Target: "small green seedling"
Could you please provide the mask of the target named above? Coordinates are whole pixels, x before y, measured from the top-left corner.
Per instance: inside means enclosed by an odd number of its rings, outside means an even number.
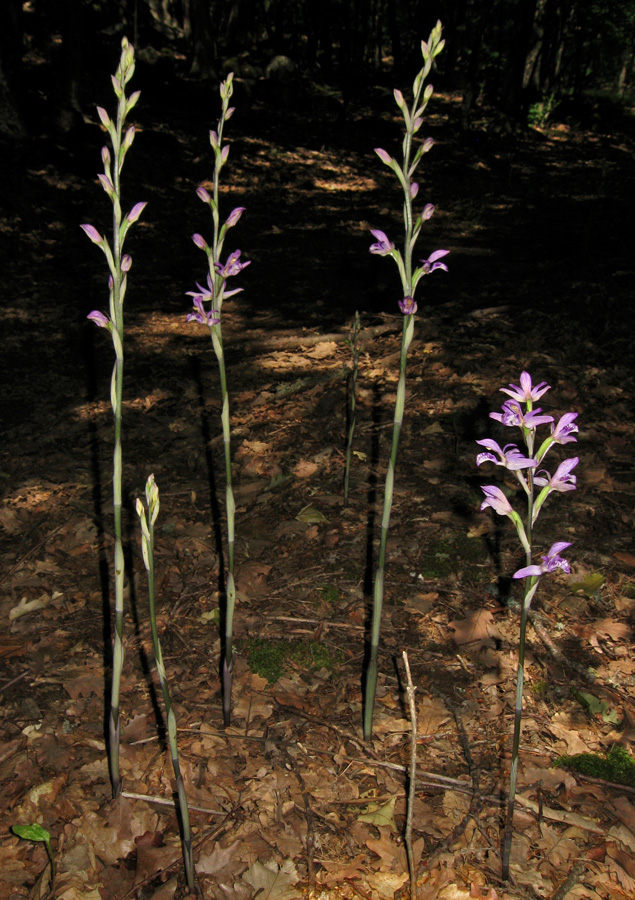
[[[52,895],[56,871],[53,853],[50,842],[50,833],[39,824],[33,824],[26,826],[13,825],[11,829],[14,834],[21,839],[44,843],[46,848],[47,853],[51,869],[50,884],[50,892]]]

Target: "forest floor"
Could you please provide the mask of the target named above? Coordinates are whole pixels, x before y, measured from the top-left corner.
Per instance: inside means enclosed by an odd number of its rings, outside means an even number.
[[[132,85],[143,92],[134,116],[141,129],[123,169],[126,204],[149,202],[127,245],[134,259],[126,303],[124,454],[128,578],[122,711],[123,798],[111,800],[105,741],[112,609],[112,416],[108,394],[113,351],[107,334],[84,319],[91,309],[108,309],[104,258],[78,228],[83,221],[108,228],[108,203],[96,180],[101,146],[96,114],[82,141],[41,139],[3,150],[8,173],[2,185],[2,413],[0,539],[0,739],[0,898],[43,897],[48,891],[46,849],[12,835],[10,826],[38,822],[50,831],[57,865],[56,898],[170,898],[183,895],[183,876],[171,769],[152,658],[145,580],[133,503],[153,471],[162,497],[156,544],[160,628],[191,812],[200,895],[205,898],[394,898],[408,890],[403,830],[411,733],[400,654],[407,651],[417,693],[418,765],[413,823],[419,898],[631,898],[635,892],[635,789],[553,766],[558,756],[631,747],[635,734],[635,520],[633,299],[633,131],[627,120],[500,134],[484,109],[468,134],[458,130],[459,96],[434,96],[426,129],[438,142],[423,164],[419,198],[438,207],[419,242],[420,256],[447,247],[449,271],[424,280],[420,291],[391,521],[374,737],[363,742],[361,676],[398,370],[401,326],[397,272],[390,260],[369,256],[370,227],[398,235],[400,203],[395,181],[372,151],[378,145],[396,153],[400,138],[389,88],[371,90],[343,124],[326,104],[277,110],[256,105],[227,124],[232,148],[222,193],[223,210],[248,208],[226,245],[252,261],[223,310],[235,469],[238,606],[232,724],[223,728],[219,694],[218,609],[225,531],[218,369],[207,332],[185,321],[190,290],[205,277],[205,259],[189,238],[212,227],[194,189],[213,172],[207,130],[215,125],[219,98],[186,81],[162,85],[141,66]],[[482,485],[503,477],[475,468],[476,438],[499,434],[489,416],[524,369],[553,386],[540,404],[549,413],[579,412],[578,444],[565,447],[580,457],[577,491],[550,498],[537,525],[538,546],[571,540],[572,575],[543,579],[534,604],[539,615],[528,632],[525,698],[511,882],[502,884],[500,853],[511,745],[519,620],[508,576],[522,563],[507,520],[479,510]],[[358,309],[362,330],[350,503],[343,508],[350,329]]]

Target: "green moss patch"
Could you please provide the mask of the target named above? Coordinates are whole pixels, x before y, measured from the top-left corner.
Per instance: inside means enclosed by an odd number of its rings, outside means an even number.
[[[275,683],[289,666],[312,671],[324,668],[331,670],[338,661],[323,644],[316,641],[289,641],[275,640],[269,641],[258,638],[251,641],[247,648],[249,663],[252,672],[266,678],[270,684]]]
[[[562,756],[555,760],[554,766],[568,768],[589,776],[599,778],[611,782],[635,787],[635,761],[624,747],[615,744],[605,756],[588,753],[579,754],[572,756]]]
[[[446,577],[453,574],[464,575],[472,580],[478,574],[477,565],[485,563],[489,558],[489,553],[485,541],[481,538],[471,538],[461,534],[449,539],[443,539],[433,542],[425,548],[421,556],[421,574],[427,579]]]

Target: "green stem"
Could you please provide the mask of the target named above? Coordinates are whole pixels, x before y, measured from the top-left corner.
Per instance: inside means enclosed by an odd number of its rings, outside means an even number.
[[[506,822],[504,836],[502,860],[502,879],[508,881],[513,835],[513,817],[518,773],[520,740],[522,727],[522,705],[524,685],[524,667],[526,632],[529,609],[539,581],[537,577],[526,578],[521,613],[515,706],[510,775]],[[528,473],[528,488],[527,530],[526,566],[532,564],[532,528],[534,497],[534,471],[530,469]],[[530,438],[525,436],[529,454],[533,448],[533,431]]]
[[[227,528],[228,538],[228,569],[226,591],[223,679],[223,713],[225,726],[230,725],[231,719],[233,628],[236,594],[234,570],[235,524],[235,504],[232,483],[231,460],[231,435],[229,409],[229,398],[227,388],[221,326],[217,324],[210,327],[214,349],[218,362],[221,387],[222,411],[221,415],[225,463]]]
[[[399,441],[405,405],[407,353],[414,333],[414,314],[404,315],[400,363],[400,370],[395,408],[391,451],[386,477],[379,553],[373,588],[373,603],[370,642],[366,672],[364,697],[363,730],[365,740],[370,740],[372,733],[372,722],[378,674],[378,652],[384,591],[384,577],[388,531],[393,498],[395,473]],[[424,82],[431,68],[433,58],[443,47],[441,40],[441,26],[440,21],[430,35],[428,51],[424,53],[424,66],[417,75],[413,87],[413,102],[409,111],[402,98],[396,93],[395,98],[402,112],[405,124],[405,134],[402,146],[403,154],[403,165],[391,165],[401,185],[404,195],[403,209],[405,236],[403,256],[399,251],[391,253],[396,263],[402,284],[403,297],[414,298],[416,287],[413,277],[412,256],[416,239],[412,211],[412,176],[421,157],[419,150],[411,163],[412,142],[418,128],[415,124],[422,114],[433,89],[427,88],[421,101]]]
[[[152,475],[148,479],[146,490],[148,513],[147,519],[141,501],[137,500],[137,511],[141,521],[143,552],[147,573],[150,620],[155,662],[162,690],[167,719],[169,748],[175,778],[182,830],[182,845],[187,884],[189,891],[193,892],[195,887],[190,820],[186,793],[178,755],[177,724],[176,717],[171,702],[168,683],[156,621],[154,563],[154,526],[159,510],[159,493]]]
[[[356,389],[358,372],[359,352],[358,341],[360,329],[360,321],[359,312],[356,310],[350,343],[352,351],[352,369],[349,412],[350,410],[350,419],[347,443],[344,486],[344,498],[343,504],[346,508],[348,504],[350,470],[353,440],[356,422]]]
[[[363,725],[364,739],[370,740],[372,733],[372,723],[378,673],[378,651],[384,591],[384,577],[387,541],[394,490],[394,481],[399,442],[405,405],[407,354],[414,332],[414,315],[404,316],[402,335],[400,370],[394,416],[392,442],[385,483],[379,554],[374,583],[370,649],[366,674]]]

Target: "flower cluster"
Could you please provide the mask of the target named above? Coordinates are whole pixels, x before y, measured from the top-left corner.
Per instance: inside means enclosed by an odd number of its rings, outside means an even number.
[[[512,384],[500,390],[510,397],[502,404],[501,412],[490,412],[490,417],[506,426],[516,426],[521,429],[526,451],[521,451],[516,444],[506,444],[502,449],[495,440],[487,438],[476,442],[485,449],[477,455],[477,466],[488,461],[505,468],[514,474],[528,499],[527,527],[511,505],[504,491],[494,484],[482,487],[485,496],[480,510],[490,507],[498,514],[507,516],[513,522],[521,542],[529,557],[531,556],[531,531],[546,499],[553,492],[567,492],[576,489],[576,476],[572,473],[579,461],[578,457],[567,458],[559,464],[553,475],[539,466],[553,445],[575,442],[578,427],[575,423],[578,413],[566,413],[555,423],[553,416],[544,414],[541,408],[534,408],[533,404],[549,390],[550,386],[544,382],[533,385],[530,373],[522,372],[519,386]],[[536,577],[560,569],[569,572],[569,563],[558,555],[571,544],[557,541],[542,559],[542,565],[528,565],[514,573],[514,578]],[[550,433],[534,452],[537,427],[550,424]],[[535,487],[542,489],[534,496]]]
[[[226,291],[226,279],[238,275],[251,261],[241,261],[241,250],[236,250],[230,253],[224,265],[220,260],[227,231],[236,225],[245,211],[245,207],[235,207],[221,226],[219,212],[219,182],[221,170],[227,162],[229,154],[229,144],[223,144],[223,132],[225,123],[234,112],[234,108],[228,105],[233,92],[233,72],[227,78],[221,85],[222,113],[216,130],[211,130],[209,136],[215,162],[213,188],[211,194],[203,185],[197,188],[196,193],[200,200],[210,207],[213,220],[214,234],[211,246],[201,234],[195,233],[192,237],[193,243],[207,254],[209,271],[206,289],[197,283],[198,290],[185,292],[193,298],[194,310],[186,315],[186,321],[212,326],[220,325],[220,314],[223,300],[241,292],[242,287]],[[205,303],[210,303],[210,308],[206,310]]]
[[[432,85],[423,86],[432,68],[434,59],[443,49],[445,42],[441,37],[441,22],[437,23],[430,35],[429,42],[423,41],[421,46],[424,65],[415,78],[412,93],[412,102],[409,106],[400,90],[394,89],[394,100],[403,117],[405,134],[402,144],[403,160],[399,161],[382,148],[375,148],[375,152],[383,164],[390,168],[397,178],[403,193],[405,237],[402,249],[397,248],[394,242],[381,229],[370,229],[375,242],[369,248],[371,254],[391,257],[397,265],[401,281],[402,297],[398,302],[401,311],[409,324],[417,310],[415,294],[420,279],[437,270],[448,271],[447,264],[439,261],[450,252],[444,249],[434,250],[427,259],[421,259],[417,266],[413,261],[414,249],[424,223],[432,217],[435,208],[432,203],[427,203],[417,212],[412,206],[419,193],[419,183],[412,179],[423,156],[434,146],[434,140],[430,137],[425,138],[415,149],[415,138],[423,123],[423,114],[433,93]]]

